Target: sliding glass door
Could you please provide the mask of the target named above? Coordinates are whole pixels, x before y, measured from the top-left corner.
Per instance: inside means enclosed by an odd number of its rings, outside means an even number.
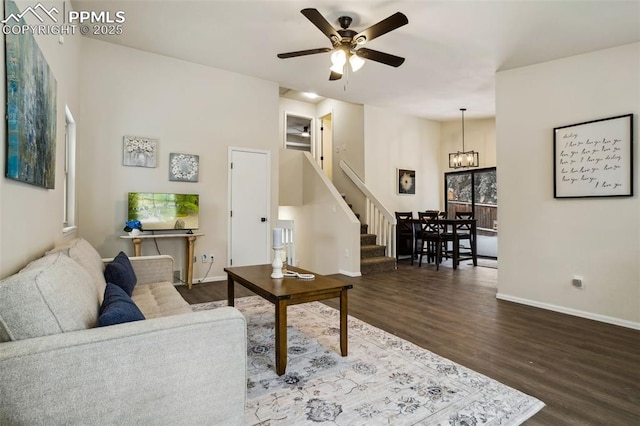
[[[497,258],[498,253],[497,242],[497,199],[496,168],[484,168],[457,172],[445,173],[445,202],[448,218],[454,218],[456,212],[472,212],[474,217],[477,221],[478,238],[477,242],[478,256]]]

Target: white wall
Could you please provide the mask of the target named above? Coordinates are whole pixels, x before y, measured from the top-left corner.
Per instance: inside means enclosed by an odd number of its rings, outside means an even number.
[[[635,173],[633,186],[638,192],[638,114],[640,110],[640,42],[619,47],[497,73],[496,106],[497,151],[500,224],[500,266],[498,272],[499,297],[623,325],[640,328],[640,206],[638,196],[618,198],[553,199],[553,127],[632,113],[635,121],[634,150]],[[571,280],[574,273],[584,277],[585,289],[572,288]]]
[[[284,149],[284,140],[286,131],[285,122],[285,113],[306,117],[310,117],[315,123],[316,113],[316,105],[291,99],[281,97],[279,101],[279,122],[280,148],[279,152],[280,158],[280,179],[279,183],[280,187],[280,193],[279,204],[289,206],[302,205],[302,151]],[[314,142],[319,132],[316,126],[312,136]]]
[[[280,208],[280,218],[295,221],[295,233],[296,255],[299,267],[323,274],[330,274],[341,273],[351,276],[360,276],[360,224],[338,192],[332,185],[320,167],[308,153],[298,152],[303,171],[302,177],[304,196],[304,204],[300,206],[286,206]]]
[[[332,142],[333,146],[332,165],[332,181],[340,193],[345,194],[347,202],[352,205],[353,210],[364,218],[365,208],[365,198],[357,188],[339,167],[340,161],[343,160],[348,163],[359,176],[363,179],[365,172],[364,157],[365,153],[364,144],[364,106],[331,99],[327,99],[317,105],[317,117],[322,117],[332,113],[332,129],[333,133]]]
[[[195,254],[212,253],[217,259],[208,277],[225,278],[223,270],[227,263],[228,220],[228,146],[245,147],[268,150],[272,153],[271,215],[274,225],[277,218],[278,192],[278,151],[281,145],[278,133],[278,84],[262,80],[86,38],[83,45],[82,78],[82,110],[84,119],[78,126],[79,137],[78,164],[81,234],[97,247],[103,256],[112,256],[122,250],[132,255],[131,242],[120,239],[127,214],[127,192],[134,191],[199,193],[200,197],[200,232],[207,234],[196,241]],[[122,143],[124,134],[159,138],[158,168],[122,167]],[[173,152],[200,155],[199,183],[169,182],[168,157]],[[174,256],[178,268],[184,269],[184,241],[163,240],[158,243],[162,253]],[[203,278],[209,266],[198,261],[194,271],[194,279]],[[143,255],[156,253],[153,241],[143,244]]]
[[[440,154],[440,123],[418,117],[406,115],[387,109],[369,106],[365,106],[365,155],[366,175],[364,180],[367,186],[391,212],[398,211],[416,211],[436,208],[440,208],[442,197],[442,174],[439,162]],[[397,190],[397,168],[416,170],[416,195],[398,195]]]
[[[5,175],[6,120],[0,120],[0,136],[3,153],[0,157],[0,167],[2,174],[0,181],[0,278],[10,275],[52,247],[55,241],[62,239],[63,219],[64,148],[65,132],[65,105],[68,105],[78,123],[82,121],[82,114],[80,110],[78,84],[78,69],[80,50],[80,36],[65,36],[64,44],[58,43],[58,37],[41,35],[35,38],[57,81],[57,130],[55,188],[50,190],[7,179]],[[24,16],[29,24],[39,24],[31,14]],[[21,10],[28,6],[33,6],[33,2],[16,2]],[[0,91],[0,102],[6,106],[5,89]],[[5,81],[5,66],[0,68],[0,81]],[[0,49],[4,55],[4,43],[0,43]],[[71,5],[67,1],[66,8],[70,11]]]

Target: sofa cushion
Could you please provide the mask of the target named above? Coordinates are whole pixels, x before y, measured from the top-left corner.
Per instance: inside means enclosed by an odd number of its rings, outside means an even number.
[[[100,304],[91,278],[86,270],[62,252],[45,256],[32,262],[20,272],[0,281],[0,341],[18,340],[90,328],[96,325]]]
[[[159,282],[161,283],[141,284],[135,286],[132,297],[133,300],[143,313],[146,319],[180,314],[192,312],[189,304],[185,301],[172,283],[168,282]]]
[[[77,238],[68,242],[55,247],[46,253],[49,254],[62,252],[75,261],[87,271],[91,277],[98,295],[99,302],[102,303],[103,296],[105,291],[106,283],[104,276],[104,264],[101,257],[94,247],[87,241],[83,238]]]
[[[97,327],[107,326],[129,322],[144,320],[145,318],[143,314],[123,288],[115,284],[108,282],[106,286],[103,303],[102,302]]]
[[[107,264],[105,268],[104,275],[107,282],[114,284],[122,288],[126,292],[128,296],[132,295],[134,287],[137,283],[137,279],[129,258],[122,250],[113,260],[113,261]]]

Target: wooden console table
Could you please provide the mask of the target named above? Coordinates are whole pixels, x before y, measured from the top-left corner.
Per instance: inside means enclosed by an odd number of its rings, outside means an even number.
[[[185,267],[186,271],[186,282],[189,289],[192,289],[193,273],[193,267],[194,245],[196,238],[205,235],[201,233],[182,233],[178,234],[143,235],[143,234],[135,236],[121,236],[119,238],[132,240],[134,247],[134,252],[135,256],[142,256],[142,244],[143,240],[148,239],[184,238],[187,242],[186,251]]]

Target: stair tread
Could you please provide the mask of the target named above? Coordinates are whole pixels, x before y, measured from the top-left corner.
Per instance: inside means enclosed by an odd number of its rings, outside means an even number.
[[[385,256],[379,256],[377,257],[365,258],[361,259],[361,264],[370,263],[384,263],[386,262],[395,263],[396,259],[391,257]]]
[[[372,244],[368,244],[370,245],[361,245],[361,250],[372,250],[381,248],[385,248],[386,250],[386,246],[382,245]]]

